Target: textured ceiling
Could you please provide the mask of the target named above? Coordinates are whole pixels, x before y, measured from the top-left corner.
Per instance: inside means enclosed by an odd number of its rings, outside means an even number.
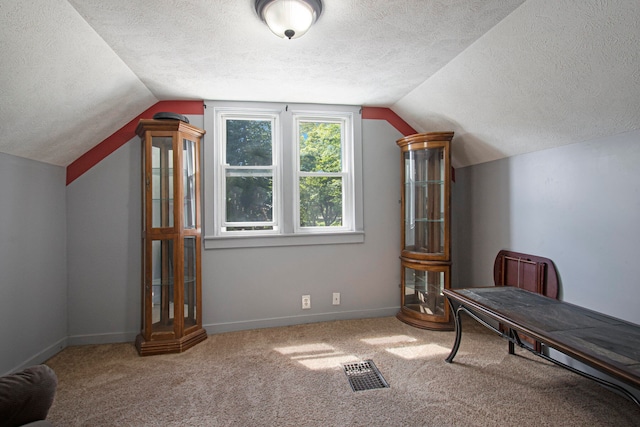
[[[0,5],[0,95],[0,151],[65,167],[159,100],[202,99],[334,103],[389,107],[420,131],[454,130],[454,164],[462,166],[640,128],[640,23],[640,2],[633,0],[325,0],[321,18],[303,38],[285,41],[274,36],[256,15],[252,0],[1,0]]]
[[[453,149],[454,165],[463,166],[633,130],[640,129],[640,0],[528,0],[524,4],[418,87],[394,105],[393,110],[418,130],[441,128],[455,130],[457,137]]]

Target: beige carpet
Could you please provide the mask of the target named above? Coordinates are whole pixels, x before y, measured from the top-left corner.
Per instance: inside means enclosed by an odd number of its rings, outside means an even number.
[[[181,354],[139,357],[132,343],[73,347],[67,348],[47,362],[59,376],[59,388],[48,419],[58,426],[471,426],[640,426],[640,409],[633,403],[593,382],[555,366],[521,349],[513,357],[507,354],[507,342],[469,318],[464,319],[462,345],[453,365],[444,362],[454,340],[454,333],[418,330],[391,317],[323,323],[211,335],[207,340]],[[342,367],[343,363],[372,359],[391,388],[353,392]]]

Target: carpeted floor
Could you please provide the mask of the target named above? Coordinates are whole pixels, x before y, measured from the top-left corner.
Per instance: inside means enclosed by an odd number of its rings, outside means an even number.
[[[454,333],[418,330],[390,317],[322,323],[210,335],[208,339],[182,354],[139,357],[132,343],[69,347],[47,362],[58,375],[59,387],[48,419],[58,426],[448,426],[640,426],[640,409],[633,403],[593,382],[555,366],[519,348],[515,357],[507,354],[507,342],[469,318],[464,319],[462,343],[454,364],[444,363],[454,339]],[[342,367],[344,363],[372,359],[391,387],[353,392]]]

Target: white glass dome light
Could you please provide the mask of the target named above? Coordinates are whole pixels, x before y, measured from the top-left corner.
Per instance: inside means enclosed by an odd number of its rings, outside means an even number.
[[[321,0],[256,0],[255,4],[256,10],[261,19],[265,22],[273,33],[282,38],[296,39],[305,34],[313,23],[317,20],[322,10],[322,5]]]

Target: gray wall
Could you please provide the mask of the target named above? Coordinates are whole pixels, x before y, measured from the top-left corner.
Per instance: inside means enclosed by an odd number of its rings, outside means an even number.
[[[133,341],[140,328],[140,144],[137,136],[65,188],[65,169],[6,155],[0,153],[0,275],[0,335],[7,350],[0,353],[0,374],[40,362],[68,344]],[[453,187],[453,287],[491,285],[493,258],[502,248],[553,258],[561,277],[562,299],[640,324],[638,309],[640,266],[637,259],[640,230],[637,220],[640,204],[640,131],[524,155],[456,170],[456,181]],[[365,120],[363,126],[365,244],[216,250],[203,251],[203,321],[209,332],[215,332],[346,318],[392,315],[399,309],[399,150],[394,142],[401,135],[385,121]],[[300,307],[301,294],[312,294],[312,309],[303,311]],[[341,292],[342,305],[331,306],[331,293]],[[192,116],[191,123],[202,127],[202,116]]]
[[[359,244],[269,248],[203,250],[203,323],[209,333],[225,331],[337,319],[393,315],[399,310],[399,224],[400,152],[394,141],[403,136],[385,121],[363,120],[364,211],[365,243]],[[133,341],[140,328],[140,240],[141,234],[140,141],[135,137],[67,187],[69,280],[69,344]],[[311,294],[311,310],[301,310],[302,294]],[[332,292],[341,292],[341,306],[332,306]],[[194,126],[203,127],[203,116],[188,116]]]
[[[610,137],[518,156],[456,170],[454,201],[457,252],[454,261],[454,282],[456,287],[493,285],[492,270],[495,257],[500,248],[551,258],[556,265],[561,281],[561,299],[582,306],[640,324],[640,311],[637,307],[640,300],[640,245],[640,130]]]
[[[209,332],[310,322],[336,319],[393,315],[399,310],[399,225],[400,151],[394,141],[403,136],[385,121],[363,120],[364,221],[365,231],[365,244],[357,244],[218,250],[203,251],[204,303],[204,320]],[[301,310],[301,297],[304,293],[311,295],[311,310]],[[333,292],[341,292],[341,303],[338,307],[331,304]]]
[[[65,169],[63,168],[0,153],[0,337],[2,341],[0,356],[0,374],[9,373],[35,363],[40,363],[66,346],[67,328],[66,224],[65,199]]]
[[[141,234],[141,189],[140,184],[141,152],[138,137],[124,145],[67,186],[68,262],[69,345],[131,341],[140,327]]]

